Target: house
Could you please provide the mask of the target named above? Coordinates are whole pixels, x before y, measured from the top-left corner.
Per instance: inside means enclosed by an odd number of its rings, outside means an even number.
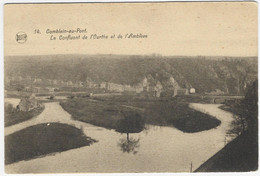
[[[123,90],[127,92],[135,92],[135,87],[133,87],[130,85],[123,85]]]
[[[153,92],[157,82],[156,81],[152,76],[152,75],[149,74],[147,77],[147,85],[148,86],[144,87],[144,91],[151,92]]]
[[[101,82],[99,86],[101,89],[106,89],[106,82]]]
[[[33,82],[34,83],[41,83],[42,81],[42,79],[36,78],[35,78]]]
[[[54,79],[56,80],[52,80],[52,82],[55,86],[56,85],[58,84],[58,80]]]
[[[32,90],[33,89],[29,86],[27,86],[23,89],[27,92],[31,92]]]
[[[141,85],[144,87],[147,87],[148,85],[148,81],[147,77],[143,77],[145,78],[141,81]]]
[[[73,86],[73,82],[72,81],[68,81],[67,84],[69,86]]]
[[[47,93],[50,91],[46,88],[40,87],[34,87],[33,89],[32,87],[32,92],[35,93]]]
[[[178,95],[188,95],[189,93],[188,89],[184,88],[176,87],[174,90],[173,98],[174,97]]]
[[[157,82],[154,88],[154,96],[156,97],[160,97],[161,95],[162,90],[163,86],[162,85],[159,80],[158,82],[157,80]]]
[[[175,88],[179,87],[179,85],[177,81],[171,76],[168,81],[170,87],[174,89]]]
[[[97,87],[97,84],[93,81],[92,80],[90,77],[87,77],[86,80],[86,87],[89,88],[93,88]]]
[[[56,90],[54,89],[56,88],[50,87],[45,88],[49,91],[48,92],[52,93]]]
[[[112,83],[107,83],[107,90],[112,91],[119,92],[123,92],[124,90],[124,86],[120,84]]]
[[[195,88],[190,88],[190,89],[189,93],[192,94],[196,93],[195,92]]]
[[[19,109],[21,111],[30,111],[40,106],[40,105],[37,101],[35,97],[36,96],[32,96],[28,98],[22,98],[17,107],[17,109]]]
[[[134,86],[134,88],[136,90],[133,90],[137,93],[140,93],[144,91],[144,89],[143,85],[138,85]]]

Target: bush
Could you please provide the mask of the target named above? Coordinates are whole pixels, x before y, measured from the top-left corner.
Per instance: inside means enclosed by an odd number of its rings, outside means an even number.
[[[5,113],[10,113],[14,111],[16,109],[14,109],[12,104],[8,103],[5,103],[4,105]]]
[[[44,106],[40,106],[30,111],[18,111],[11,105],[10,107],[10,104],[8,105],[5,104],[5,118],[4,125],[5,127],[13,125],[30,119],[38,115],[44,110]]]

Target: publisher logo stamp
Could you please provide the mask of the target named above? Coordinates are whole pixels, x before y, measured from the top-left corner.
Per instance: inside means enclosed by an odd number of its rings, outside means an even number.
[[[27,34],[23,32],[18,32],[15,37],[16,41],[21,44],[26,42],[27,40]]]

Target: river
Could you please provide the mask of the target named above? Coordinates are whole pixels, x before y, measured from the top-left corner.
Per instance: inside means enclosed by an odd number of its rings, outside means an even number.
[[[70,124],[78,128],[83,128],[86,135],[98,141],[92,145],[66,151],[47,156],[26,161],[22,161],[5,166],[6,173],[62,173],[83,173],[96,172],[100,173],[123,172],[190,172],[191,162],[193,171],[218,151],[225,146],[226,133],[232,120],[232,114],[217,108],[221,105],[213,104],[190,104],[191,108],[210,114],[222,121],[221,125],[213,129],[196,133],[184,133],[172,127],[146,126],[146,130],[135,134],[130,134],[130,140],[136,143],[134,151],[129,153],[123,152],[122,145],[126,141],[127,135],[100,127],[94,126],[90,124],[72,120],[70,115],[62,109],[58,102],[53,102],[49,103],[45,103],[45,110],[38,116],[28,121],[5,128],[5,135],[7,135],[32,125],[49,122],[57,122]]]

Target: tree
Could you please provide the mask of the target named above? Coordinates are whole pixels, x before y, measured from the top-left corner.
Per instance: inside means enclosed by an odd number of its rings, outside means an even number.
[[[137,154],[137,150],[136,150],[140,145],[139,143],[140,139],[136,139],[138,140],[129,137],[129,133],[137,133],[141,132],[144,128],[145,125],[144,120],[138,113],[131,111],[122,112],[124,116],[123,119],[118,122],[116,131],[127,134],[127,138],[125,139],[121,139],[118,145],[120,146],[122,151],[125,152],[129,153],[133,152],[133,154]]]
[[[245,96],[245,99],[241,101],[235,102],[234,101],[233,109],[236,115],[234,115],[234,119],[235,119],[232,123],[233,129],[229,131],[231,133],[239,135],[245,131],[249,131],[254,133],[256,132],[257,134],[258,124],[258,82],[256,79],[249,87]]]
[[[244,105],[246,118],[248,124],[250,128],[258,129],[256,128],[258,128],[257,124],[258,126],[258,80],[255,80],[249,87],[246,94],[244,101]]]
[[[131,111],[126,111],[124,112],[123,113],[123,119],[119,120],[119,123],[118,121],[116,131],[123,133],[137,133],[141,132],[144,128],[144,120],[138,113]]]

